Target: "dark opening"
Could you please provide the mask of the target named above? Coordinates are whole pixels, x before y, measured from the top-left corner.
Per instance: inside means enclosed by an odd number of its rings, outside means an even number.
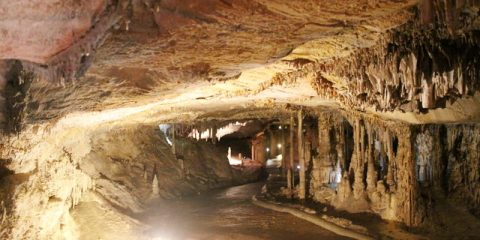
[[[345,144],[344,149],[345,163],[342,164],[342,169],[343,171],[347,171],[350,169],[350,165],[353,152],[354,148],[353,129],[353,128],[349,123],[348,121],[344,120],[343,124],[344,128]]]
[[[393,138],[392,144],[393,152],[395,157],[397,156],[398,146],[398,139],[395,135]]]
[[[441,180],[441,186],[445,194],[446,193],[448,192],[448,183],[447,170],[449,166],[448,165],[448,149],[444,147],[442,147],[440,151],[440,160],[442,165],[441,168],[442,179]],[[439,129],[439,142],[440,146],[448,146],[447,133],[447,129],[443,124]]]

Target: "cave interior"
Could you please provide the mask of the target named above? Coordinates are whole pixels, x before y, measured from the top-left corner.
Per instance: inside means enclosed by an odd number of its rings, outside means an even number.
[[[208,239],[480,239],[480,0],[472,0],[164,0],[18,0],[0,2],[0,239],[134,239],[157,240]]]

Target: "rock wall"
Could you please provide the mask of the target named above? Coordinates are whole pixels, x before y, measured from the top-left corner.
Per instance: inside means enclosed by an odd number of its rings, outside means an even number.
[[[476,216],[480,216],[480,139],[480,124],[448,124],[446,125],[429,125],[418,127],[416,140],[417,144],[416,160],[417,164],[416,169],[416,174],[423,193],[430,198],[443,197],[450,199],[457,204],[466,206],[468,210]],[[436,209],[434,204],[431,209]]]
[[[6,138],[1,149],[0,186],[1,238],[10,239],[66,239],[82,236],[82,224],[89,224],[84,219],[103,215],[94,210],[109,212],[112,219],[117,219],[134,231],[140,231],[141,224],[128,216],[141,212],[144,204],[156,198],[175,198],[191,194],[196,194],[213,188],[235,184],[237,180],[247,177],[254,180],[258,172],[252,171],[245,174],[230,168],[225,152],[210,143],[181,139],[176,140],[177,147],[183,154],[183,162],[176,159],[162,132],[156,126],[104,126],[96,128],[75,128],[63,129],[57,126],[30,126],[16,136]],[[108,227],[108,222],[98,222],[99,227],[105,225],[104,232]],[[127,239],[135,234],[131,232],[121,237]],[[95,204],[87,209],[86,204]],[[80,204],[80,211],[74,208]]]

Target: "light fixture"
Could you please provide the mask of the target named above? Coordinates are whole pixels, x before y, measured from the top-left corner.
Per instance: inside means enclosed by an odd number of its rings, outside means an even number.
[[[280,148],[283,146],[281,144],[277,144],[277,148],[281,149]]]
[[[268,153],[270,150],[270,148],[267,147],[266,150]]]
[[[278,128],[281,130],[282,128],[281,124]]]

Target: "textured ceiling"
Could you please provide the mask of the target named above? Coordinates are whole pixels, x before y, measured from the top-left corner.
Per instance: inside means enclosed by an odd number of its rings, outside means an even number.
[[[0,2],[0,59],[22,59],[25,68],[36,73],[24,97],[23,121],[31,123],[68,115],[94,115],[100,111],[121,112],[117,116],[139,115],[154,122],[163,114],[198,112],[238,108],[265,107],[289,103],[312,106],[344,107],[362,97],[355,107],[378,114],[412,122],[448,121],[476,119],[479,114],[458,114],[449,119],[425,114],[375,111],[379,106],[390,111],[404,108],[403,103],[362,101],[364,93],[375,97],[375,92],[363,92],[348,82],[343,75],[345,66],[358,66],[345,63],[358,58],[359,52],[377,47],[386,47],[390,32],[416,17],[414,8],[419,2],[414,0],[380,1],[371,0],[359,1],[342,0],[330,1],[306,0],[208,0],[118,1],[96,0],[85,1],[63,0],[21,0]],[[321,66],[342,66],[341,74],[334,70],[321,70]],[[478,97],[456,103],[465,107],[478,101]],[[319,84],[319,76],[328,80],[326,86]],[[428,22],[430,16],[422,13],[422,19]],[[324,90],[334,86],[327,94]]]

